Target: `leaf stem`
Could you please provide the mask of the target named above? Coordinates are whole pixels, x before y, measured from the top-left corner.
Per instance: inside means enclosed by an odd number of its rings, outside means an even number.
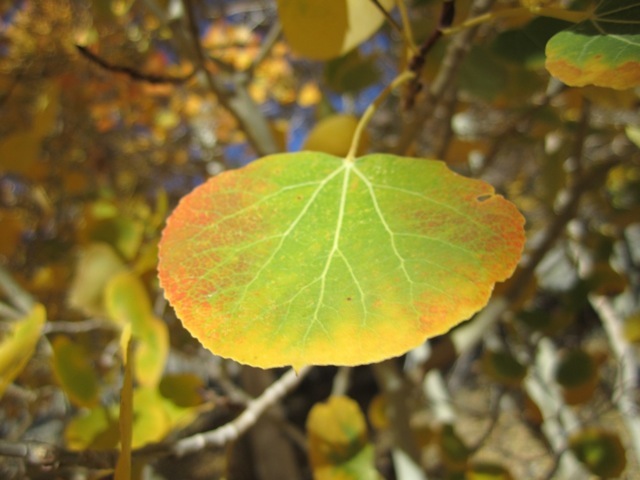
[[[355,162],[357,150],[360,144],[362,133],[380,104],[385,100],[389,93],[401,85],[414,77],[416,73],[409,71],[405,71],[397,76],[376,98],[367,108],[359,121],[355,131],[349,151],[344,160],[351,163]]]
[[[443,35],[450,35],[459,32],[468,28],[501,18],[507,18],[533,16],[541,16],[553,18],[573,23],[578,23],[587,19],[592,15],[592,11],[573,11],[560,8],[546,7],[518,7],[494,12],[489,12],[465,21],[459,25],[449,28],[442,29]]]
[[[406,45],[405,46],[408,52],[413,53],[417,53],[417,47],[415,42],[411,25],[405,2],[405,0],[396,0],[396,4],[398,9],[400,13],[402,25],[402,33],[403,39]]]

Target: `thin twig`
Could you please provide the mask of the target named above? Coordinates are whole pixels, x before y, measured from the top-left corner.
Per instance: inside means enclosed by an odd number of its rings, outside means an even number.
[[[43,326],[43,334],[62,333],[69,333],[73,334],[87,332],[100,329],[109,330],[117,330],[120,328],[112,322],[105,319],[95,318],[97,319],[91,319],[79,321],[62,321],[48,322]]]
[[[180,456],[196,452],[209,447],[216,446],[220,447],[236,439],[254,425],[263,412],[278,401],[297,386],[306,374],[310,371],[310,367],[305,367],[296,373],[293,369],[286,373],[270,386],[258,397],[250,402],[245,411],[234,420],[212,431],[197,434],[180,440],[171,446],[171,453]]]
[[[33,297],[18,284],[13,278],[7,269],[2,265],[0,265],[0,291],[4,291],[5,294],[10,303],[24,315],[27,315],[32,309],[35,303],[36,303]]]
[[[85,47],[80,45],[74,45],[80,54],[92,62],[98,65],[104,69],[114,73],[124,73],[134,80],[155,84],[182,84],[193,78],[196,72],[195,68],[189,75],[179,77],[159,75],[140,72],[133,68],[125,66],[116,65],[107,61],[89,50]]]
[[[170,444],[162,443],[149,445],[133,452],[134,459],[155,459],[175,455],[180,456],[196,452],[208,447],[216,446],[220,447],[236,439],[254,425],[264,412],[297,386],[312,367],[305,367],[296,373],[293,369],[286,373],[270,386],[257,398],[248,403],[246,410],[234,420],[214,430],[187,437]],[[23,458],[28,463],[55,470],[71,466],[76,467],[80,466],[91,469],[113,468],[115,464],[118,454],[117,450],[98,451],[94,450],[86,450],[79,452],[64,449],[55,445],[35,441],[17,442],[8,442],[0,439],[0,456],[7,456]]]
[[[390,421],[395,446],[409,464],[420,465],[420,450],[412,433],[410,420],[411,410],[409,403],[410,398],[407,394],[409,385],[405,377],[395,364],[395,358],[371,365],[377,383],[387,399],[387,415]]]
[[[398,142],[394,148],[394,153],[401,154],[407,154],[422,128],[431,117],[438,101],[449,86],[454,82],[461,64],[471,46],[478,29],[478,26],[464,31],[453,39],[452,43],[448,46],[439,71],[435,79],[425,94],[425,98],[416,107],[410,120],[404,125]],[[494,0],[477,0],[472,7],[470,15],[476,15],[489,9]]]
[[[407,54],[415,53],[417,52],[417,48],[415,44],[413,33],[406,5],[404,0],[395,0],[396,5],[400,13],[402,24],[402,35],[405,45],[405,50]]]
[[[340,395],[346,395],[349,387],[352,368],[341,366],[334,377],[332,386],[331,395],[337,396]]]
[[[249,78],[245,72],[224,73],[222,79],[214,77],[206,66],[207,58],[200,40],[198,26],[198,20],[195,14],[195,6],[191,0],[181,0],[186,14],[187,26],[190,34],[192,47],[197,65],[197,70],[204,74],[209,90],[214,94],[222,106],[230,112],[239,124],[240,128],[246,136],[248,141],[260,156],[275,153],[279,150],[277,144],[267,121],[249,94],[244,85]]]
[[[622,330],[623,322],[611,303],[606,297],[593,295],[588,298],[591,305],[599,315],[610,344],[618,363],[621,374],[617,386],[619,390],[615,403],[619,412],[624,419],[624,424],[631,439],[631,443],[636,459],[640,460],[640,409],[633,397],[633,393],[637,392],[638,386],[638,373],[640,366],[635,349],[625,338]]]
[[[0,317],[14,319],[16,319],[22,316],[21,312],[13,307],[4,302],[0,302]]]
[[[262,64],[262,63],[271,51],[282,33],[282,27],[280,21],[276,19],[263,39],[262,38],[260,49],[252,63],[248,69],[248,74],[252,77],[257,67]]]
[[[539,111],[547,106],[550,102],[567,88],[563,83],[551,78],[549,86],[543,96],[535,100],[529,108],[508,123],[508,127],[495,137],[487,153],[484,157],[481,167],[475,172],[475,176],[481,178],[487,170],[492,167],[499,153],[506,141],[511,140],[520,129],[526,129],[526,123],[523,128],[523,123],[531,121],[531,118]]]
[[[538,350],[535,361],[535,371],[526,378],[524,384],[527,392],[540,409],[544,419],[542,430],[553,449],[553,453],[559,460],[558,464],[553,467],[552,472],[555,478],[589,478],[585,471],[573,456],[565,454],[567,450],[567,432],[579,426],[580,422],[575,413],[569,409],[565,403],[553,378],[557,360],[558,354],[551,340],[543,337],[538,344]]]
[[[379,1],[380,0],[370,0],[373,5],[380,11],[387,21],[396,31],[402,35],[404,35],[402,26],[397,23],[396,21]]]
[[[362,134],[376,110],[380,105],[392,91],[400,86],[415,77],[413,72],[405,71],[397,76],[375,99],[367,108],[363,114],[356,127],[348,154],[345,158],[347,161],[352,162],[355,160],[357,151],[359,147]]]

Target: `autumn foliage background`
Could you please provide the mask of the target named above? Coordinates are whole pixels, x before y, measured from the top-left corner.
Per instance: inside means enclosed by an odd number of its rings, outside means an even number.
[[[356,124],[366,107],[409,63],[404,36],[387,21],[357,48],[329,60],[312,60],[296,52],[282,34],[275,1],[114,0],[0,1],[0,420],[0,478],[109,478],[116,464],[124,421],[132,428],[132,478],[326,479],[341,478],[587,478],[637,478],[640,453],[637,345],[640,340],[640,101],[636,85],[568,87],[545,70],[544,44],[564,23],[531,15],[499,18],[445,37],[428,53],[422,76],[424,88],[407,111],[408,90],[398,89],[380,106],[368,128],[362,150],[444,160],[457,173],[486,180],[520,209],[527,221],[527,248],[513,279],[497,286],[492,301],[475,319],[400,358],[357,368],[317,367],[310,370],[291,393],[278,397],[249,431],[204,449],[181,451],[179,440],[228,424],[284,373],[283,369],[259,370],[213,356],[191,337],[165,301],[156,276],[157,246],[165,220],[180,198],[211,176],[242,166],[267,153],[313,149],[345,156]],[[424,42],[438,25],[441,1],[404,1],[416,44]],[[562,8],[569,2],[458,0],[456,22],[481,14],[540,4]],[[120,416],[124,356],[123,331],[130,332],[136,346],[131,355],[132,412]],[[640,15],[633,11],[628,22],[640,29]],[[392,16],[407,34],[397,7]]]

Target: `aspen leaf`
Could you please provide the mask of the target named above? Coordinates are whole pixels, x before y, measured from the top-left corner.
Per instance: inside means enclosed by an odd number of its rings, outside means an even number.
[[[523,219],[515,207],[483,182],[466,178],[449,171],[443,162],[378,154],[362,157],[353,162],[322,153],[305,152],[268,156],[238,170],[223,172],[187,195],[169,218],[159,246],[159,277],[166,294],[186,328],[213,353],[262,368],[290,365],[355,365],[400,355],[431,337],[444,333],[486,305],[495,282],[509,278],[519,259],[524,244]]]
[[[365,0],[333,0],[329,2],[322,0],[277,0],[279,17],[283,27],[284,35],[294,51],[309,58],[316,60],[325,60],[338,57],[351,50],[371,36],[382,24],[384,20],[383,16],[373,3]],[[389,11],[394,5],[393,0],[380,0],[381,5]]]
[[[34,351],[40,337],[41,331],[46,319],[46,312],[44,306],[40,304],[36,304],[28,315],[12,324],[11,330],[3,337],[0,343],[0,398],[3,395],[6,389],[22,371],[31,357]]]
[[[594,85],[618,89],[626,89],[640,85],[640,1],[601,0],[593,13],[585,20],[568,29],[562,31],[553,36],[546,45],[546,68],[551,74],[570,86]]]
[[[357,403],[347,397],[339,396],[333,396],[325,403],[318,403],[312,409],[306,423],[309,441],[309,456],[315,480],[374,480],[381,478],[373,466],[374,460],[373,446],[367,441],[367,433],[365,419]]]

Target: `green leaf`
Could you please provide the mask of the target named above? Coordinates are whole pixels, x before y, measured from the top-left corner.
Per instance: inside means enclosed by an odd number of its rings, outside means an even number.
[[[37,303],[29,314],[13,323],[11,330],[3,337],[0,346],[0,398],[3,395],[6,389],[22,371],[33,354],[38,341],[40,339],[41,331],[46,319],[46,311],[43,305]]]
[[[593,14],[587,19],[553,36],[546,46],[546,67],[550,73],[568,85],[575,86],[594,85],[619,89],[626,89],[640,85],[640,1],[601,0]]]
[[[355,93],[379,82],[381,77],[381,73],[379,69],[379,60],[378,55],[374,54],[363,56],[358,49],[355,49],[345,55],[326,63],[324,71],[324,78],[328,86],[335,91],[339,93]]]
[[[382,25],[384,18],[372,2],[360,0],[333,0],[329,2],[325,0],[278,0],[278,11],[284,34],[288,42],[297,53],[316,60],[325,60],[338,57],[348,52],[367,39]],[[383,7],[390,11],[394,4],[393,0],[380,0]]]
[[[310,411],[306,426],[309,440],[309,456],[315,480],[375,480],[381,478],[374,467],[374,452],[373,447],[367,440],[367,429],[364,417],[357,403],[349,398],[341,396],[333,396],[325,403],[317,403]]]
[[[554,35],[566,28],[570,27],[571,23],[553,18],[543,17],[538,17],[520,28],[506,30],[498,34],[491,44],[491,50],[499,56],[512,63],[522,65],[529,69],[543,68],[545,59],[545,46],[549,40]]]
[[[569,442],[569,447],[574,454],[588,469],[592,473],[602,478],[619,478],[626,467],[626,454],[625,449],[617,434],[596,428],[587,428],[572,436]]]
[[[509,353],[502,351],[495,351],[487,350],[483,353],[482,362],[483,371],[492,378],[496,382],[507,386],[518,387],[526,376],[527,370],[516,358]]]
[[[520,256],[524,243],[523,219],[515,207],[482,181],[465,178],[449,171],[443,162],[385,155],[369,155],[352,162],[326,154],[309,152],[269,156],[242,168],[216,176],[184,198],[169,219],[159,249],[159,277],[165,293],[187,329],[214,353],[262,368],[290,365],[363,364],[402,354],[432,336],[442,334],[486,305],[494,284],[510,276]]]
[[[466,469],[469,458],[472,452],[455,430],[454,426],[450,424],[443,424],[438,434],[437,443],[443,462],[450,471],[461,471]]]
[[[52,341],[53,357],[52,367],[56,378],[69,398],[71,402],[79,406],[91,407],[97,404],[99,396],[99,382],[95,368],[86,349],[82,344],[76,343],[64,336],[58,336]]]
[[[469,54],[461,65],[459,81],[462,89],[480,99],[490,101],[494,100],[497,96],[505,90],[508,73],[506,68],[497,56],[486,48],[479,46],[474,46]]]

